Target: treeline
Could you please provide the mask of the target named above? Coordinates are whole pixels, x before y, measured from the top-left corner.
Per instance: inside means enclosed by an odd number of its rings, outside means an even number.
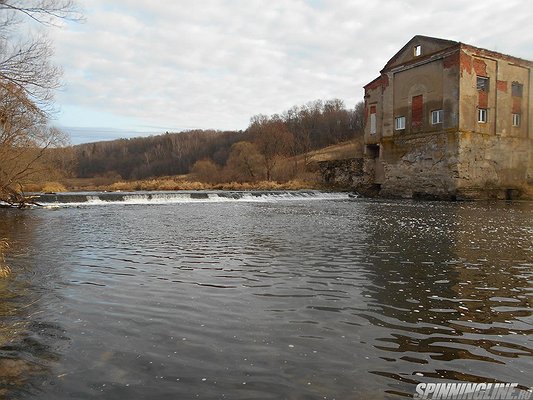
[[[209,157],[223,164],[228,156],[228,149],[238,140],[242,133],[232,131],[226,132],[197,130],[178,133],[169,133],[155,136],[99,142],[74,146],[74,176],[84,178],[106,176],[121,179],[140,179],[168,175],[175,175],[188,173],[194,163],[200,159]]]
[[[363,103],[358,103],[354,109],[347,109],[341,100],[335,99],[325,101],[317,100],[301,106],[296,106],[282,113],[270,116],[258,115],[252,117],[249,127],[244,131],[231,131],[195,130],[177,133],[167,133],[162,135],[84,144],[72,147],[71,174],[77,178],[106,177],[127,180],[195,173],[199,179],[208,180],[225,170],[224,179],[241,180],[270,180],[280,178],[273,175],[283,161],[301,154],[302,164],[306,165],[308,152],[333,144],[348,140],[362,134],[363,128]],[[299,165],[291,165],[293,175]]]

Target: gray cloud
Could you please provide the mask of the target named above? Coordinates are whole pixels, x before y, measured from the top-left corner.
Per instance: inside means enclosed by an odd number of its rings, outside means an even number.
[[[66,87],[58,96],[58,101],[67,111],[71,105],[76,107],[80,124],[102,126],[102,121],[84,121],[83,107],[91,108],[93,117],[100,110],[108,114],[168,130],[190,127],[228,129],[244,129],[252,115],[259,113],[271,114],[317,98],[342,98],[349,107],[362,99],[362,86],[374,78],[388,59],[414,35],[422,34],[456,40],[529,59],[533,58],[533,33],[528,22],[533,20],[533,3],[518,0],[473,2],[457,1],[358,0],[271,1],[255,0],[150,1],[146,0],[94,0],[86,3],[87,23],[53,31],[58,63],[64,66]],[[72,121],[66,110],[62,118]]]

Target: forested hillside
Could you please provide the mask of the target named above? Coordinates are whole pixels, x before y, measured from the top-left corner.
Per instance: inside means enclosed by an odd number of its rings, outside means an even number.
[[[362,102],[353,109],[347,109],[341,100],[335,99],[326,101],[317,100],[302,106],[295,106],[288,110],[271,116],[257,115],[251,118],[250,124],[245,131],[230,131],[198,130],[176,133],[168,133],[157,136],[101,142],[80,145],[72,147],[71,174],[76,177],[84,178],[106,176],[128,180],[171,175],[186,174],[194,171],[199,175],[211,175],[225,168],[226,179],[246,181],[264,179],[269,180],[276,179],[275,172],[282,160],[302,154],[305,165],[306,156],[310,151],[350,139],[362,134],[364,113]]]
[[[168,133],[156,136],[100,142],[80,145],[74,147],[74,176],[83,178],[101,176],[114,176],[124,179],[140,179],[165,175],[174,175],[188,173],[194,163],[199,159],[210,158],[223,164],[227,158],[229,148],[245,134],[238,132],[226,132],[195,130],[178,133]]]

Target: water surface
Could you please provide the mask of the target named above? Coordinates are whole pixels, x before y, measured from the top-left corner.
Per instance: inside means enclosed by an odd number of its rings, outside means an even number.
[[[531,203],[440,203],[351,199],[346,196],[277,196],[221,201],[132,201],[96,202],[58,209],[0,210],[0,235],[13,243],[6,259],[14,273],[9,279],[0,281],[0,393],[11,399],[68,399],[377,399],[411,397],[418,382],[517,382],[524,388],[533,386],[531,289],[533,268],[533,207]]]

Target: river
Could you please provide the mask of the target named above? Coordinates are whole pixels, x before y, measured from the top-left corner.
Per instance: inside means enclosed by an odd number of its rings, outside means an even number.
[[[0,236],[12,244],[5,258],[13,272],[9,278],[0,279],[0,396],[12,399],[397,399],[412,396],[418,382],[516,382],[523,390],[533,386],[533,324],[531,299],[533,278],[533,204],[525,202],[463,203],[370,200],[317,192],[256,194],[201,192],[196,195],[173,194],[157,195],[137,194],[115,197],[96,194],[46,199],[47,208],[24,210],[0,210]]]

